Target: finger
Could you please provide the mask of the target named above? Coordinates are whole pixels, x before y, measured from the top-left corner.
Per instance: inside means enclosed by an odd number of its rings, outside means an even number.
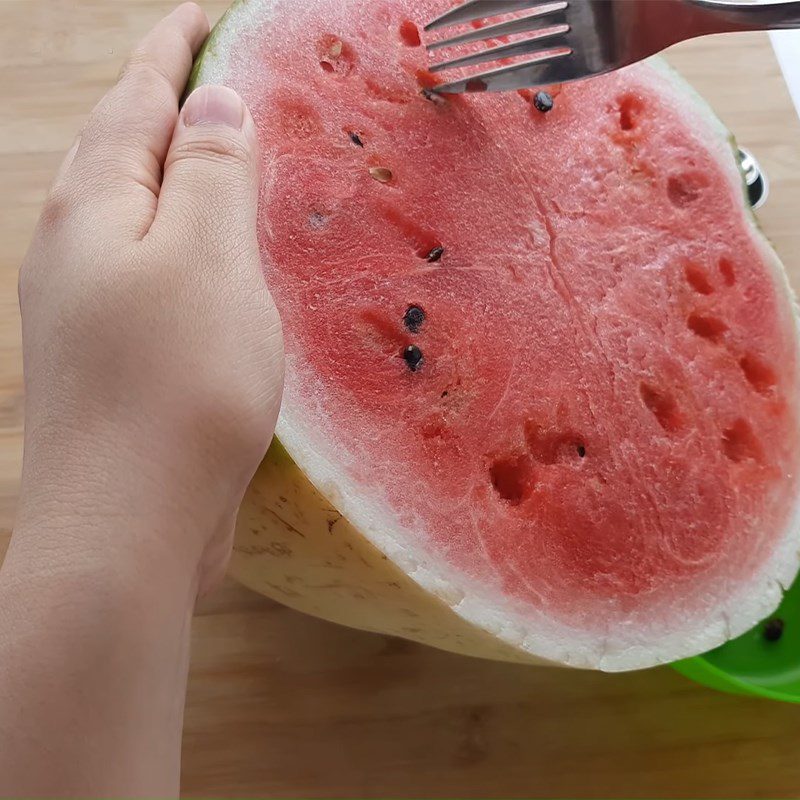
[[[140,238],[149,227],[156,209],[162,174],[162,165],[171,141],[178,116],[179,100],[189,76],[194,58],[209,32],[208,19],[195,3],[185,3],[160,22],[135,49],[125,67],[117,84],[98,104],[82,132],[81,143],[71,169],[80,183],[85,196],[96,198],[97,209],[101,215],[110,215],[116,223]]]
[[[188,99],[181,113],[165,164],[163,183],[155,220],[150,235],[158,237],[177,230],[205,248],[223,248],[228,255],[246,249],[257,254],[256,228],[259,182],[259,148],[255,126],[248,110],[237,94],[226,87],[209,85],[197,89]],[[238,260],[257,270],[258,257]]]

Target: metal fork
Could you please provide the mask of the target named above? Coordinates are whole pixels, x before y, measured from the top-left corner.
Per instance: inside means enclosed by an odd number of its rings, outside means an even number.
[[[681,41],[709,34],[800,27],[800,0],[768,3],[759,3],[725,0],[471,0],[439,16],[424,29],[430,31],[453,25],[460,25],[514,12],[528,12],[520,16],[428,44],[429,51],[483,40],[525,34],[523,38],[432,65],[433,72],[521,56],[531,56],[524,60],[438,86],[435,91],[442,93],[473,91],[497,92],[568,82],[609,72],[639,61]]]

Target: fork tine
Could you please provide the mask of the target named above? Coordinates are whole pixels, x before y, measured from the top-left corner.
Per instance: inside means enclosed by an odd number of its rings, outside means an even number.
[[[530,54],[536,52],[541,52],[542,47],[537,47],[542,40],[557,37],[562,37],[560,41],[548,43],[550,47],[567,47],[566,42],[563,37],[569,30],[569,26],[561,26],[558,28],[535,31],[533,36],[524,40],[502,45],[432,65],[429,70],[435,73],[446,69],[473,65],[495,60],[505,57],[511,57]]]
[[[434,92],[445,94],[456,94],[471,91],[502,92],[533,86],[541,86],[567,82],[576,78],[574,65],[569,58],[573,53],[569,48],[555,51],[544,51],[526,62],[471,76],[435,87]]]
[[[446,12],[424,27],[424,31],[430,31],[451,25],[456,25],[491,16],[495,16],[536,6],[539,2],[536,0],[467,0],[469,1]]]
[[[554,26],[566,24],[566,10],[569,4],[563,0],[561,2],[545,3],[538,7],[533,13],[521,18],[514,19],[461,34],[450,38],[437,41],[427,45],[428,52],[460,44],[506,35],[529,32],[535,29],[535,24],[544,17],[554,15],[552,20],[548,19],[546,24]]]

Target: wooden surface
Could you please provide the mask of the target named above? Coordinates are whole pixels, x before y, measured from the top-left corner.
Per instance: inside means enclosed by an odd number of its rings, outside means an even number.
[[[186,716],[183,787],[187,796],[374,797],[502,797],[646,798],[800,797],[800,709],[720,695],[693,685],[666,669],[631,675],[608,676],[484,663],[337,627],[300,616],[230,584],[202,607],[194,628],[194,653]],[[0,553],[12,524],[20,463],[23,408],[15,277],[48,181],[82,119],[115,76],[127,49],[171,4],[159,0],[0,0],[0,158],[3,180],[0,217]],[[742,142],[754,150],[773,180],[773,195],[762,215],[763,224],[800,287],[800,130],[765,37],[749,35],[682,46],[672,59],[714,105]],[[222,12],[223,2],[206,3],[212,17]]]

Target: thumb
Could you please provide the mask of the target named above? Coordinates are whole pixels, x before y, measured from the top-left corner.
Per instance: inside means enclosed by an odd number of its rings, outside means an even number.
[[[173,237],[176,230],[184,237],[191,236],[194,241],[220,245],[228,252],[240,250],[244,246],[255,245],[256,220],[259,189],[259,144],[255,125],[245,104],[233,90],[223,86],[207,85],[199,88],[190,95],[181,112],[164,166],[164,173],[157,214],[151,232],[157,234],[158,228],[165,228]]]

